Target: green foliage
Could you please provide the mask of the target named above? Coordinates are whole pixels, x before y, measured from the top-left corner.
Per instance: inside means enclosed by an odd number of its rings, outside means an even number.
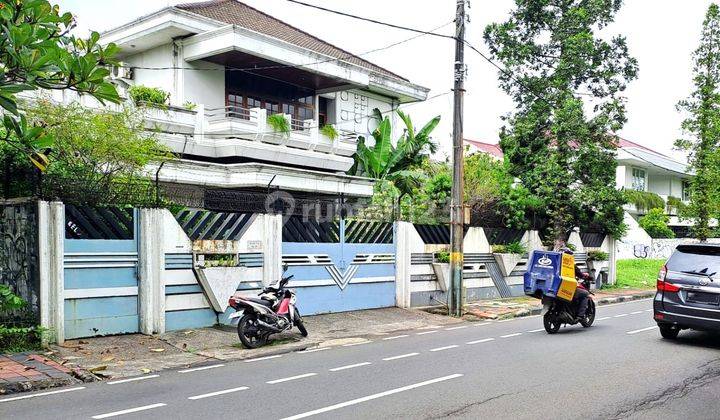
[[[44,126],[47,133],[56,139],[48,153],[52,160],[40,183],[29,165],[9,148],[0,149],[0,161],[10,162],[17,170],[0,185],[9,185],[11,191],[3,191],[7,197],[11,192],[19,196],[36,195],[49,200],[58,199],[69,203],[95,205],[129,205],[150,206],[156,204],[152,183],[144,173],[148,164],[157,164],[172,159],[169,149],[159,143],[153,134],[146,132],[141,113],[126,108],[120,112],[94,111],[76,104],[68,105],[56,105],[42,100],[28,110],[28,119]]]
[[[654,208],[649,210],[647,214],[639,219],[639,225],[653,238],[674,238],[675,236],[673,231],[668,226],[669,216],[665,214],[664,209],[660,208]]]
[[[128,94],[134,103],[139,106],[146,105],[159,107],[163,108],[166,107],[170,96],[170,93],[159,88],[143,86],[144,85],[133,85],[128,90]]]
[[[186,101],[185,103],[184,101],[183,107],[188,110],[191,111],[195,110],[197,106],[198,105],[190,101]]]
[[[492,57],[500,62],[504,68],[499,75],[501,87],[515,100],[517,110],[505,117],[506,125],[500,132],[501,145],[508,165],[508,173],[519,180],[520,198],[533,204],[534,218],[547,219],[548,228],[557,245],[567,232],[573,226],[596,225],[617,238],[625,228],[623,221],[623,197],[615,188],[615,163],[616,140],[610,133],[620,130],[626,120],[622,93],[628,81],[637,78],[637,61],[629,55],[625,39],[621,36],[611,37],[597,34],[612,22],[621,5],[622,1],[591,1],[573,2],[562,0],[531,1],[516,0],[516,6],[506,22],[490,24],[485,30],[484,36]],[[517,215],[530,212],[517,205],[513,210]]]
[[[378,127],[373,131],[372,135],[375,141],[373,146],[367,146],[365,137],[358,138],[358,149],[354,156],[354,166],[347,172],[351,175],[358,175],[391,182],[398,189],[400,198],[418,188],[427,177],[416,169],[427,159],[428,155],[436,151],[436,146],[431,139],[430,135],[441,119],[438,115],[420,129],[416,131],[409,117],[400,110],[396,112],[405,125],[404,131],[394,146],[391,137],[392,130],[389,117],[383,116],[377,108],[373,110],[375,117],[379,122]]]
[[[692,231],[696,237],[704,241],[713,233],[709,224],[711,219],[720,216],[720,8],[715,4],[710,4],[703,24],[700,45],[693,54],[694,66],[693,80],[695,88],[688,98],[678,103],[677,108],[685,114],[686,118],[681,125],[685,138],[678,139],[675,144],[677,148],[688,152],[690,166],[696,174],[690,182],[690,204],[684,213],[695,221]]]
[[[435,252],[435,261],[439,263],[449,263],[450,261],[450,256],[449,252],[445,251]]]
[[[668,212],[673,211],[675,215],[684,216],[688,213],[688,206],[680,198],[672,196],[668,196],[667,203]]]
[[[493,253],[504,254],[504,253],[511,254],[523,254],[527,253],[527,249],[524,245],[517,241],[502,245],[504,244],[496,244],[491,247]]]
[[[574,245],[576,244],[568,243],[567,242],[566,247],[569,249],[574,252],[575,251],[577,251],[577,247]]]
[[[0,283],[0,314],[4,315],[22,308],[28,304],[22,298],[13,293],[12,289],[8,286]]]
[[[651,289],[655,288],[659,271],[666,261],[663,259],[630,259],[626,260],[617,260],[617,282],[613,285],[603,287],[627,289]]]
[[[275,133],[283,134],[281,135],[285,136],[289,136],[291,129],[290,123],[286,117],[282,114],[272,114],[267,117],[267,123]]]
[[[587,253],[587,257],[588,261],[608,261],[609,257],[609,253],[602,251],[590,251]]]
[[[336,128],[331,124],[324,124],[320,129],[320,133],[326,137],[333,141],[338,138],[339,134]]]
[[[19,327],[11,325],[0,324],[0,353],[11,352],[19,352],[38,348],[40,343],[40,337],[42,329],[35,327]],[[0,320],[7,320],[13,318],[23,309],[27,307],[27,302],[13,292],[9,286],[0,284]]]
[[[103,46],[98,44],[99,34],[93,31],[87,39],[80,39],[68,34],[75,25],[73,14],[67,13],[62,14],[46,0],[0,0],[0,27],[2,32],[0,54],[0,108],[4,113],[0,133],[0,142],[9,143],[40,170],[45,170],[47,159],[42,150],[53,141],[40,125],[29,125],[17,100],[17,93],[42,89],[67,89],[89,94],[101,101],[119,102],[120,98],[114,86],[106,81],[110,71],[104,66],[118,63],[114,57],[120,49],[113,43]]]
[[[641,212],[653,209],[665,209],[665,202],[658,194],[650,192],[633,190],[634,189],[627,189],[622,191],[624,199],[629,203],[635,206]]]

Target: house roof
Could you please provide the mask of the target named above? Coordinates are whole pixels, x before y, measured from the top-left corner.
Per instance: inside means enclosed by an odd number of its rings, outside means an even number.
[[[494,156],[500,159],[504,158],[503,157],[503,152],[499,145],[495,144],[487,143],[475,140],[465,139],[465,143],[470,145],[476,148],[481,152]]]
[[[382,75],[408,82],[407,79],[357,56],[278,19],[237,0],[210,0],[201,2],[180,4],[174,7],[202,16],[222,22],[242,27],[289,43],[297,46],[353,64]]]

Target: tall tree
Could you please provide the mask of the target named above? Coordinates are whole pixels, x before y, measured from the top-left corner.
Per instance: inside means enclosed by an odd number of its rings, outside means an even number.
[[[720,9],[717,4],[711,4],[707,12],[703,25],[700,45],[693,54],[694,68],[693,81],[695,88],[687,99],[679,102],[678,109],[688,115],[682,124],[682,128],[687,137],[676,140],[676,147],[689,152],[689,160],[695,175],[691,182],[690,195],[690,203],[685,212],[695,220],[693,229],[695,236],[704,241],[711,235],[710,219],[718,216],[720,208],[720,157],[718,149],[720,144]]]
[[[599,37],[597,33],[611,23],[622,4],[622,0],[516,0],[516,7],[506,22],[487,25],[484,36],[493,58],[501,62],[504,68],[499,75],[501,86],[516,102],[516,110],[506,117],[506,126],[500,131],[501,144],[509,166],[509,171],[531,195],[541,200],[556,247],[562,246],[567,232],[576,224],[597,224],[611,234],[620,235],[624,229],[621,193],[615,190],[615,168],[616,138],[611,134],[620,129],[626,121],[625,110],[621,95],[627,83],[637,76],[637,61],[629,55],[625,37]]]
[[[69,34],[75,25],[74,16],[69,13],[61,14],[57,6],[51,6],[47,0],[0,0],[0,79],[0,109],[3,120],[0,129],[0,140],[6,144],[29,155],[34,164],[44,170],[48,159],[39,150],[51,145],[52,140],[40,126],[29,126],[18,102],[17,93],[41,89],[67,89],[89,94],[101,101],[119,102],[119,97],[115,87],[106,80],[109,72],[105,65],[117,63],[114,58],[119,49],[115,44],[100,46],[98,33],[93,32],[88,39],[79,39]]]

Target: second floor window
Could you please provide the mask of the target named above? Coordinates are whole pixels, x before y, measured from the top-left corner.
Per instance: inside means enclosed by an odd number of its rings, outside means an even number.
[[[690,188],[691,188],[689,180],[683,180],[682,183],[682,200],[685,201],[689,201],[690,199]]]
[[[639,191],[646,191],[646,174],[645,170],[637,168],[632,168],[632,189]]]

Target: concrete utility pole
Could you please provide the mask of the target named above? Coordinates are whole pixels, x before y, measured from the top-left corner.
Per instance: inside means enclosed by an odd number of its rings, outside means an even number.
[[[456,0],[456,38],[454,72],[454,105],[453,128],[453,175],[450,232],[451,239],[450,266],[450,286],[448,303],[449,309],[449,314],[458,317],[462,315],[463,306],[462,291],[463,278],[462,273],[464,259],[463,254],[464,225],[463,182],[464,177],[463,168],[464,157],[463,144],[463,104],[465,71],[464,56],[465,13],[465,0]]]

